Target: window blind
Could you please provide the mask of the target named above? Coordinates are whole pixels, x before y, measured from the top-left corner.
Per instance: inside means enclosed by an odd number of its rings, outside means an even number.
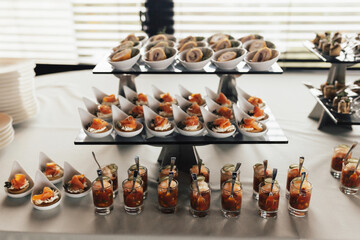
[[[75,41],[76,41],[74,32],[72,12],[72,6],[70,0],[2,0],[0,3],[0,57],[21,58],[32,58],[38,63],[45,63],[78,64],[78,56]]]

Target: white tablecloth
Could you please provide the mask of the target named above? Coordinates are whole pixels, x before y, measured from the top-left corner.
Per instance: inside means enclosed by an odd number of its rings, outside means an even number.
[[[354,140],[360,140],[360,128],[355,126],[351,132],[337,128],[326,128],[322,131],[317,130],[317,123],[306,117],[316,103],[314,99],[303,85],[301,81],[310,81],[316,85],[326,80],[326,72],[314,72],[286,73],[282,75],[251,75],[243,76],[238,79],[238,85],[247,91],[266,100],[289,140],[288,145],[209,145],[198,148],[199,153],[211,171],[210,181],[213,190],[210,215],[201,219],[194,219],[189,213],[188,181],[180,182],[181,192],[179,205],[177,213],[172,215],[161,214],[157,209],[156,180],[158,166],[156,162],[161,148],[150,146],[75,146],[73,142],[79,131],[80,125],[77,108],[84,107],[81,98],[85,96],[94,99],[91,87],[95,86],[109,93],[117,93],[118,81],[114,76],[94,75],[88,70],[41,76],[36,78],[37,95],[40,106],[40,112],[36,118],[15,127],[16,134],[15,141],[8,147],[0,151],[0,179],[3,183],[7,178],[14,160],[18,160],[33,178],[38,165],[38,155],[41,150],[60,164],[67,161],[91,179],[96,177],[96,166],[90,153],[94,150],[102,163],[116,162],[119,166],[119,179],[125,179],[127,169],[133,162],[133,157],[139,154],[142,164],[149,168],[149,196],[145,203],[144,212],[137,216],[129,216],[124,212],[122,196],[116,198],[113,213],[105,217],[95,215],[91,196],[76,200],[65,197],[57,209],[46,212],[37,211],[32,208],[29,197],[17,200],[6,197],[4,191],[0,191],[0,239],[90,239],[111,239],[143,237],[155,238],[168,237],[195,237],[274,238],[353,239],[358,238],[360,203],[359,194],[355,196],[346,196],[338,190],[339,182],[330,176],[330,160],[333,147],[341,143],[351,144]],[[264,220],[257,215],[257,203],[252,198],[252,165],[267,158],[271,167],[275,167],[279,169],[278,179],[282,189],[278,219]],[[308,216],[301,219],[288,215],[285,191],[287,169],[290,163],[297,163],[299,156],[305,156],[305,166],[309,171],[309,179],[313,184],[313,192]],[[243,187],[243,205],[239,219],[226,219],[220,214],[219,170],[224,163],[242,161],[241,180]],[[142,75],[137,78],[138,91],[151,93],[151,83],[170,93],[178,93],[177,84],[180,83],[194,92],[204,93],[204,86],[217,90],[218,76],[196,75],[175,76],[169,75],[158,75],[148,76]],[[348,80],[354,80],[360,72],[348,72]],[[354,157],[359,157],[360,147],[354,151]]]

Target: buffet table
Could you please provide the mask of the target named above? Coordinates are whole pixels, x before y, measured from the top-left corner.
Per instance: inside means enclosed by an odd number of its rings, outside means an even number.
[[[121,193],[115,200],[114,209],[110,215],[106,217],[95,215],[91,194],[81,199],[64,198],[59,207],[53,210],[44,212],[33,209],[29,197],[16,200],[6,197],[5,192],[0,190],[0,239],[100,239],[129,239],[137,237],[155,239],[169,237],[206,238],[210,236],[214,237],[288,239],[310,238],[317,239],[351,239],[358,238],[357,228],[360,211],[360,195],[346,196],[338,190],[339,181],[330,176],[330,161],[333,147],[341,143],[349,144],[355,140],[360,141],[360,126],[354,126],[352,131],[333,126],[325,127],[319,132],[316,122],[306,117],[315,100],[301,83],[306,80],[318,87],[324,80],[327,72],[297,72],[271,76],[249,75],[241,77],[236,84],[245,90],[265,100],[272,108],[272,112],[289,140],[288,145],[207,145],[198,147],[198,152],[211,172],[210,181],[212,192],[210,215],[202,219],[194,218],[189,214],[189,177],[187,173],[180,173],[179,202],[176,214],[166,215],[159,212],[157,208],[156,180],[158,168],[157,159],[161,148],[147,145],[138,146],[126,145],[121,146],[107,145],[79,146],[73,144],[81,126],[77,108],[84,107],[81,98],[85,96],[94,99],[91,87],[94,86],[106,92],[117,93],[118,81],[115,76],[94,75],[89,71],[77,71],[36,77],[36,87],[40,110],[39,114],[32,120],[15,126],[15,140],[11,145],[0,151],[0,174],[2,183],[6,180],[10,172],[13,161],[18,160],[28,173],[34,178],[38,163],[39,152],[42,151],[61,165],[66,160],[92,180],[96,177],[96,165],[92,158],[91,151],[95,151],[98,159],[103,164],[115,162],[119,167],[119,180],[127,178],[126,170],[133,162],[133,156],[140,155],[141,164],[147,167],[149,172],[149,189],[148,198],[145,202],[144,212],[137,216],[130,216],[125,213]],[[282,188],[278,218],[265,220],[257,215],[257,203],[252,197],[253,164],[268,159],[270,167],[275,167],[279,169],[278,180]],[[305,166],[309,171],[309,180],[314,187],[308,216],[302,219],[293,217],[288,214],[285,193],[286,174],[289,164],[297,163],[299,156],[305,156]],[[239,219],[225,219],[220,212],[220,168],[226,163],[234,163],[238,161],[242,162],[240,178],[243,185],[243,201]],[[141,75],[136,79],[139,92],[150,93],[152,83],[171,93],[178,93],[178,83],[195,92],[205,94],[204,85],[216,91],[219,77],[213,76],[190,75],[182,76]],[[348,80],[356,80],[360,72],[348,72]],[[359,157],[360,151],[359,146],[353,153],[353,157]]]

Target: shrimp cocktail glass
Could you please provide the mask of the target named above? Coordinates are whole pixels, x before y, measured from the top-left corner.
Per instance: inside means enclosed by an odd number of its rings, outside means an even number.
[[[293,179],[290,184],[290,194],[288,206],[288,210],[291,215],[298,217],[303,217],[307,215],[308,210],[310,202],[310,200],[312,192],[312,184],[308,181],[305,178],[301,187],[301,177],[296,177],[298,178]]]
[[[220,186],[224,185],[223,184],[223,183],[232,178],[232,174],[235,170],[235,165],[233,164],[226,164],[221,168],[220,172],[221,176],[220,181]],[[237,180],[240,181],[240,169],[238,169],[237,174]]]
[[[264,163],[260,164],[262,163],[255,164],[253,167],[254,172],[253,181],[253,196],[257,201],[259,197],[259,184],[264,181],[264,179],[273,177],[272,176],[272,169],[268,168],[267,165],[267,160],[265,160]],[[266,175],[265,172],[265,170],[266,171]],[[266,170],[265,169],[266,167]]]
[[[139,176],[141,177],[143,184],[144,199],[146,199],[147,195],[148,179],[148,171],[146,167],[139,165]],[[134,171],[137,170],[137,165],[135,164],[131,166],[130,167],[128,170],[128,176],[129,178],[133,176],[134,175]]]
[[[280,186],[276,180],[275,179],[274,184],[271,192],[272,179],[270,178],[266,178],[259,186],[259,198],[258,202],[259,210],[259,215],[264,218],[270,218],[277,217],[280,195]]]
[[[168,177],[171,170],[171,165],[168,165],[161,167],[159,173],[159,180],[160,182],[162,178],[167,177]],[[178,171],[176,166],[174,164],[172,171],[174,173],[174,177],[172,177],[176,180],[178,180]]]
[[[107,215],[111,213],[113,202],[113,184],[109,177],[97,177],[92,183],[92,190],[93,200],[95,207],[95,213],[99,214],[100,215]]]
[[[221,202],[222,210],[221,210],[223,214],[226,218],[235,218],[239,216],[241,211],[242,197],[242,187],[241,183],[237,180],[234,181],[233,191],[232,189],[233,181],[231,178],[227,180],[222,184],[221,193]]]
[[[123,181],[122,185],[123,189],[124,205],[125,212],[131,215],[136,215],[141,213],[143,209],[143,200],[144,202],[143,195],[143,183],[140,176],[138,176],[138,173],[135,169],[134,175],[131,177]]]
[[[178,200],[178,184],[177,180],[172,179],[172,175],[167,177],[163,177],[161,182],[159,182],[157,191],[158,193],[158,202],[160,211],[164,213],[173,213],[175,212]],[[169,186],[169,184],[170,180],[171,182]]]
[[[204,217],[208,215],[209,209],[210,208],[211,190],[209,184],[205,182],[205,177],[201,176],[196,177],[196,174],[192,174],[193,180],[190,186],[190,212],[193,217]]]
[[[290,192],[290,185],[292,180],[297,177],[301,177],[300,176],[302,172],[307,172],[307,171],[303,166],[300,173],[299,170],[299,165],[297,164],[291,164],[289,167],[287,175],[286,193],[286,198],[289,198]],[[306,179],[308,176],[309,175],[306,175]]]
[[[347,159],[349,160],[343,162],[342,172],[340,180],[340,189],[343,193],[351,195],[353,195],[357,193],[359,189],[360,183],[360,168],[358,165],[358,161],[360,160],[356,159],[352,158],[353,159]]]
[[[330,172],[332,176],[338,179],[340,178],[342,170],[343,162],[343,160],[350,148],[348,145],[341,144],[341,145],[336,146],[334,149],[331,161],[331,168]],[[347,157],[347,159],[351,158],[351,152]]]
[[[205,178],[205,182],[209,183],[210,171],[204,164],[201,164],[200,171],[199,170],[199,166],[197,165],[193,165],[191,169],[190,167],[190,177],[193,173],[199,176],[203,176]]]
[[[113,186],[114,198],[115,198],[118,192],[118,166],[115,164],[113,163],[102,167],[102,174],[105,176],[110,178],[113,184]]]

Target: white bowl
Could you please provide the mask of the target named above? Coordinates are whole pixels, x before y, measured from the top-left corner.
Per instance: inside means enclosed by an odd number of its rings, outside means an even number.
[[[86,108],[88,111],[90,113],[94,115],[97,113],[97,109],[99,105],[99,104],[96,103],[89,99],[85,97],[82,98],[82,99]],[[107,117],[98,117],[106,121],[111,121],[112,117],[112,113],[111,116]]]
[[[226,133],[219,133],[215,132],[208,128],[208,123],[213,121],[219,117],[205,109],[205,108],[201,106],[201,108],[200,106],[201,111],[204,121],[204,126],[205,128],[208,132],[210,136],[217,138],[224,138],[231,137],[236,131],[236,126],[235,128],[232,132]]]
[[[141,56],[140,51],[138,48],[131,48],[132,52],[131,54],[131,58],[127,60],[121,61],[111,61],[112,56],[117,53],[113,53],[110,55],[108,60],[110,64],[115,68],[113,69],[122,70],[128,70],[132,68],[136,63],[140,57]]]
[[[172,104],[174,117],[174,120],[177,131],[182,135],[187,136],[198,136],[202,134],[204,130],[204,124],[199,121],[202,127],[200,130],[194,131],[187,131],[182,129],[178,127],[178,123],[182,121],[187,117],[190,117],[190,115],[186,113],[178,106],[174,104]]]
[[[116,106],[112,106],[113,116],[113,122],[115,131],[119,136],[124,137],[133,137],[141,133],[143,129],[143,125],[138,121],[136,121],[137,125],[137,130],[129,132],[120,131],[117,127],[117,122],[118,122],[128,117],[130,115],[128,115],[117,107]]]
[[[239,63],[245,58],[247,52],[245,49],[239,48],[228,48],[219,51],[215,53],[211,60],[218,68],[225,70],[230,70],[236,68]],[[234,59],[229,61],[221,62],[217,61],[218,57],[222,54],[229,51],[233,51],[237,52],[237,57]]]
[[[9,182],[14,178],[15,174],[24,174],[26,179],[29,181],[29,185],[28,189],[24,192],[23,193],[15,194],[8,192],[8,190],[5,186],[4,188],[7,195],[8,196],[12,198],[20,198],[24,197],[28,195],[32,192],[34,185],[34,183],[32,179],[31,178],[21,166],[17,161],[14,161],[12,168],[12,170],[8,179]]]
[[[263,127],[263,131],[255,133],[246,131],[241,129],[239,125],[241,122],[243,118],[247,118],[250,116],[247,114],[236,105],[233,106],[235,119],[236,123],[236,126],[241,134],[245,136],[252,137],[259,137],[265,134],[266,134],[267,130],[268,130],[267,126],[263,123],[261,123],[262,127]]]
[[[177,50],[174,48],[165,48],[169,51],[171,51],[170,55],[167,59],[159,61],[149,61],[147,60],[149,52],[149,51],[145,53],[146,54],[142,56],[142,60],[152,69],[157,70],[163,70],[167,68],[172,64],[175,59],[177,54]]]
[[[187,52],[193,49],[187,49],[183,51],[179,54],[179,60],[183,66],[189,70],[193,70],[195,71],[204,69],[202,68],[209,63],[213,55],[213,51],[209,48],[203,47],[198,48],[203,52],[203,60],[199,62],[187,62],[185,61],[186,55]]]
[[[46,167],[46,163],[55,163],[63,170],[64,170],[61,166],[54,161],[43,152],[40,152],[39,155],[39,170],[41,171],[45,169]],[[64,173],[62,177],[51,181],[49,180],[52,184],[57,184],[61,182],[62,182],[64,175]]]
[[[245,57],[245,62],[249,65],[252,70],[259,71],[266,71],[270,69],[272,65],[278,61],[280,54],[280,52],[274,49],[272,49],[272,54],[274,55],[275,53],[275,57],[267,61],[261,62],[251,62],[251,60],[257,51],[255,51],[248,53]]]
[[[152,130],[150,127],[151,121],[159,114],[157,114],[147,106],[144,106],[144,111],[145,125],[147,130],[153,135],[157,137],[164,137],[174,132],[175,128],[174,123],[170,122],[172,128],[170,130],[161,132],[159,131]]]
[[[108,129],[106,132],[100,133],[92,133],[87,130],[87,128],[90,122],[95,118],[98,118],[81,108],[78,108],[79,113],[83,129],[86,135],[93,138],[103,138],[110,135],[111,134],[113,129],[113,125],[110,123],[108,123]]]
[[[66,191],[64,187],[65,183],[66,183],[71,180],[74,175],[81,175],[81,173],[79,172],[72,166],[66,161],[64,163],[64,175],[63,184],[62,184],[64,189],[65,195],[72,198],[80,198],[85,196],[88,195],[91,190],[91,186],[92,184],[90,180],[85,176],[88,189],[85,191],[81,193],[71,193]]]

